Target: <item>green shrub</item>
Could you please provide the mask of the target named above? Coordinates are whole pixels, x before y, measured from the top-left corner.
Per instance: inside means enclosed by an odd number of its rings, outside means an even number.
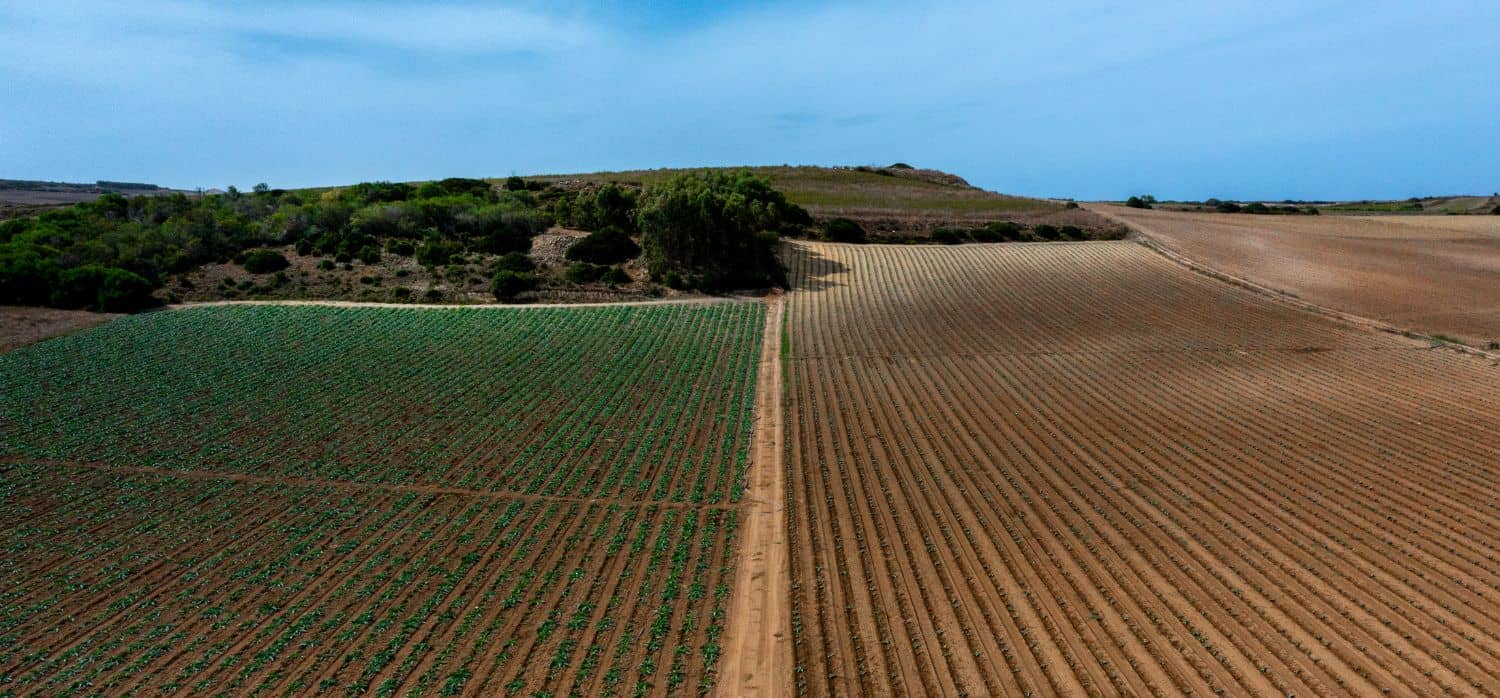
[[[376,264],[380,262],[381,258],[381,253],[378,247],[371,245],[360,248],[356,256],[362,263],[369,264]]]
[[[52,256],[57,252],[41,246],[12,242],[0,246],[0,304],[29,305],[44,305],[50,302],[52,285],[58,272],[57,265]]]
[[[519,252],[511,252],[502,256],[495,262],[494,266],[495,270],[506,270],[516,272],[532,272],[536,267],[534,261],[526,254]]]
[[[456,256],[460,255],[463,250],[462,245],[457,242],[436,237],[429,237],[427,241],[417,250],[415,256],[417,261],[424,266],[434,266],[447,264]]]
[[[600,280],[609,267],[585,262],[574,262],[565,269],[564,275],[567,280],[574,283],[588,283]]]
[[[984,225],[970,233],[974,239],[984,242],[1002,242],[1020,240],[1024,234],[1024,230],[1020,224],[1010,221],[994,221]]]
[[[823,224],[823,230],[822,237],[826,240],[845,243],[866,243],[866,232],[859,223],[847,218],[838,217],[829,220]]]
[[[336,265],[334,261],[329,259],[324,259],[319,262],[318,269],[326,271],[334,269]]]
[[[504,186],[507,191],[526,191],[528,187],[526,181],[522,178],[518,176],[512,176],[507,178]]]
[[[295,250],[298,255],[303,256],[310,256],[314,251],[314,247],[312,241],[304,238],[296,243]]]
[[[1057,240],[1061,235],[1061,231],[1056,227],[1049,224],[1038,224],[1032,227],[1032,233],[1042,240],[1051,241]]]
[[[578,240],[567,249],[565,256],[568,260],[606,265],[621,263],[637,256],[641,253],[641,248],[622,230],[614,226],[607,226]]]
[[[935,242],[942,244],[959,244],[968,239],[968,232],[956,228],[943,226],[935,228],[930,232],[930,239]]]
[[[632,279],[621,267],[609,267],[600,279],[609,286],[613,286],[631,283]]]
[[[1154,196],[1148,195],[1139,195],[1129,197],[1124,204],[1129,207],[1144,209],[1151,209],[1155,201]]]
[[[910,165],[903,162],[897,162],[890,165],[890,169],[897,169],[908,170],[915,169]]]
[[[253,274],[264,274],[282,270],[290,266],[289,262],[279,251],[267,249],[256,249],[245,254],[242,264],[246,271]]]
[[[1494,215],[1500,215],[1500,205],[1497,205],[1491,210],[1491,214]]]
[[[1259,202],[1252,202],[1244,207],[1243,212],[1251,214],[1265,214],[1272,213],[1272,210],[1264,204]]]
[[[1059,234],[1062,239],[1067,240],[1082,240],[1086,239],[1086,234],[1082,229],[1076,226],[1066,225],[1059,228]]]
[[[387,240],[385,247],[386,251],[392,254],[405,257],[409,257],[415,255],[415,247],[410,241],[392,238]]]
[[[1217,212],[1224,213],[1239,213],[1242,211],[1242,207],[1237,203],[1230,201],[1222,201],[1215,204],[1214,207]]]
[[[392,297],[399,300],[409,299],[411,295],[411,289],[407,287],[396,287],[391,290]]]
[[[502,301],[511,301],[521,294],[535,288],[537,284],[536,278],[528,273],[502,269],[496,272],[492,278],[491,285],[492,292],[496,299]]]

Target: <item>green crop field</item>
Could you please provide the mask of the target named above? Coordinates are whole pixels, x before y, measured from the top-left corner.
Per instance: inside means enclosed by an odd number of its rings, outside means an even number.
[[[552,309],[396,309],[266,306],[213,307],[136,316],[0,356],[0,640],[0,695],[155,692],[377,695],[690,694],[712,685],[730,592],[764,309],[757,301],[696,305]]]

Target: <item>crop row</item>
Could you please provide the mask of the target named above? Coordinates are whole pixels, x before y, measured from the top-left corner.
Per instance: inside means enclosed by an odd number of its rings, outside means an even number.
[[[1282,316],[1259,338],[1239,335],[1243,319],[1267,311],[1262,301],[1213,286],[1179,301],[1205,325],[1196,333],[1167,326],[1156,340],[1138,323],[1149,314],[1121,298],[1155,299],[1192,280],[1170,267],[1143,274],[1130,244],[1024,249],[997,261],[993,254],[812,247],[814,253],[840,256],[835,285],[806,284],[791,300],[789,392],[789,520],[793,550],[793,631],[800,690],[806,693],[1137,694],[1490,694],[1500,690],[1500,594],[1500,504],[1496,503],[1500,400],[1493,368],[1465,357],[1431,353],[1299,315]],[[928,308],[938,294],[917,280],[929,273],[976,280],[951,312],[979,318],[1060,316],[1060,352],[1035,351],[1004,329],[965,324],[945,334]],[[1012,310],[1015,288],[1046,287],[1055,276],[1085,278],[1093,273],[1101,283],[1056,289],[1055,307]],[[838,351],[838,327],[880,327],[870,353]],[[1075,343],[1068,327],[1094,328],[1094,346]],[[894,306],[874,299],[899,293],[911,301]],[[1291,350],[1316,338],[1318,351]],[[1111,284],[1131,278],[1120,298]]]
[[[742,491],[763,306],[758,303],[719,303],[699,306],[507,310],[433,310],[306,307],[217,307],[131,317],[102,328],[0,356],[0,455],[394,484],[419,484],[520,493],[708,503],[736,502]]]
[[[0,693],[246,692],[405,695],[603,694],[689,694],[711,685],[728,599],[737,518],[735,510],[515,501],[502,496],[336,491],[321,487],[185,479],[167,475],[111,473],[57,466],[13,465],[0,476]]]

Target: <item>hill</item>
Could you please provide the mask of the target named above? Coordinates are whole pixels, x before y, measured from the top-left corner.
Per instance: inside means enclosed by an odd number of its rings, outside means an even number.
[[[1073,226],[1089,231],[1105,231],[1115,227],[1108,220],[1060,201],[1006,195],[974,187],[957,175],[929,169],[860,166],[848,167],[784,166],[749,167],[750,172],[767,178],[773,186],[820,221],[843,217],[856,221],[868,231],[872,241],[907,241],[926,238],[937,228],[971,228],[994,222],[1012,222],[1024,225],[1049,224],[1057,227]],[[689,169],[662,169],[538,176],[534,179],[566,188],[611,182],[626,186],[645,187],[680,173],[729,168],[697,168]]]

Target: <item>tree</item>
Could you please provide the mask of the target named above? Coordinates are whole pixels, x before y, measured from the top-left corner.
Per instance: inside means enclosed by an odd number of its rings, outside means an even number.
[[[1125,203],[1127,207],[1143,209],[1148,209],[1152,208],[1155,201],[1154,197],[1149,195],[1142,196],[1132,196],[1127,199]]]
[[[647,266],[654,278],[665,280],[670,273],[679,276],[685,285],[713,289],[766,287],[780,282],[784,275],[774,253],[779,239],[777,232],[796,215],[785,196],[771,187],[769,181],[744,170],[733,172],[708,172],[677,175],[646,192],[638,217]]]

